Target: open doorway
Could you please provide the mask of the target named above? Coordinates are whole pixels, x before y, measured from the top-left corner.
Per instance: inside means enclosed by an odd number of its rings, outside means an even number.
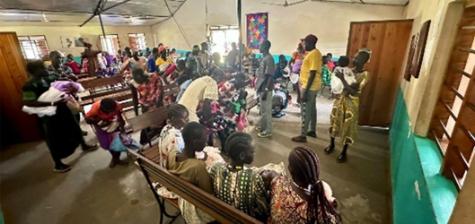
[[[224,58],[228,53],[231,49],[231,43],[236,42],[234,43],[238,43],[239,39],[239,31],[238,26],[211,26],[210,29],[210,36],[211,48],[210,48],[212,53],[219,53],[221,56],[222,60],[224,60]]]

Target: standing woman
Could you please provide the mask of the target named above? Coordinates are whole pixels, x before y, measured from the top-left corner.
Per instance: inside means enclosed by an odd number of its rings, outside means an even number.
[[[51,116],[44,116],[39,118],[44,132],[44,136],[54,162],[54,172],[66,172],[70,170],[70,166],[63,163],[61,159],[65,158],[72,154],[80,144],[85,152],[95,149],[95,146],[86,144],[82,136],[82,132],[78,123],[75,119],[71,111],[67,106],[69,101],[63,100],[56,102],[39,102],[38,99],[41,95],[49,89],[50,85],[58,76],[48,73],[42,61],[38,60],[29,62],[28,61],[27,68],[30,78],[23,87],[23,102],[25,106],[40,108],[38,107],[56,106],[56,113]]]
[[[300,147],[295,147],[289,155],[289,163],[288,167],[291,178],[284,176],[279,176],[273,179],[271,183],[271,201],[270,205],[271,209],[271,215],[269,223],[273,223],[312,224],[319,223],[326,224],[332,224],[341,223],[341,219],[336,209],[336,202],[332,195],[331,189],[328,184],[321,180],[319,176],[320,170],[319,160],[316,154],[312,151],[306,148]]]
[[[348,83],[345,79],[343,73],[335,73],[335,76],[341,80],[344,86],[343,92],[341,95],[337,96],[334,102],[332,112],[330,116],[331,124],[330,131],[331,141],[329,146],[325,148],[325,152],[328,154],[332,153],[335,149],[335,138],[340,137],[344,145],[341,153],[338,157],[338,162],[345,162],[347,158],[347,151],[350,145],[354,143],[358,127],[359,113],[359,105],[361,92],[368,80],[368,73],[364,68],[365,64],[369,61],[371,52],[369,49],[360,49],[353,60],[353,71],[356,81],[356,82],[350,85]]]
[[[291,80],[293,84],[293,89],[298,92],[297,93],[297,99],[301,98],[300,97],[300,94],[298,82],[300,71],[303,61],[305,57],[305,52],[302,41],[300,42],[297,47],[297,51],[292,54],[292,58],[289,62],[289,66],[291,73]]]

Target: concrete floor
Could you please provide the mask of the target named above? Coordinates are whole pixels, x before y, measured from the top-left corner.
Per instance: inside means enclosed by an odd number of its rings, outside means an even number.
[[[4,213],[6,223],[28,224],[33,223],[69,223],[73,224],[132,223],[154,224],[159,222],[159,209],[142,175],[135,166],[108,168],[110,156],[105,150],[99,150],[89,153],[83,153],[79,150],[65,161],[73,165],[73,169],[68,174],[53,174],[51,160],[45,144],[40,142],[15,145],[0,151],[0,204]],[[322,98],[318,98],[318,139],[311,139],[306,145],[312,148],[320,157],[321,165],[321,177],[331,185],[340,205],[340,209],[345,223],[390,223],[390,204],[389,153],[387,135],[384,131],[377,131],[362,128],[357,143],[349,150],[349,161],[345,164],[336,163],[337,154],[325,155],[322,150],[328,143],[328,127],[331,102]],[[287,156],[291,149],[297,145],[289,139],[301,130],[297,107],[290,106],[285,117],[274,120],[274,131],[271,139],[255,139],[257,147],[254,165],[259,166],[271,162],[277,163],[282,161],[287,164]],[[93,136],[89,135],[87,139],[94,142]],[[179,218],[176,223],[183,223],[183,219]]]

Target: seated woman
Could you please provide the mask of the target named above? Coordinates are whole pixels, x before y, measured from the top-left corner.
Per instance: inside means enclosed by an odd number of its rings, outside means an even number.
[[[72,54],[68,54],[67,56],[67,60],[65,64],[65,65],[69,67],[75,75],[81,74],[80,73],[81,71],[80,66],[76,61],[75,62]]]
[[[259,173],[255,170],[244,167],[244,165],[252,163],[254,155],[254,148],[252,142],[252,138],[248,133],[235,132],[229,136],[226,142],[224,152],[230,157],[231,161],[229,164],[217,164],[212,167],[210,172],[213,182],[213,187],[215,195],[221,200],[262,221],[265,221],[268,215],[268,203],[264,181]]]
[[[125,165],[128,163],[125,161],[120,161],[120,151],[117,151],[112,148],[114,139],[118,137],[121,132],[124,132],[125,121],[122,116],[122,109],[120,105],[114,100],[109,98],[104,98],[103,100],[97,101],[93,104],[91,108],[86,114],[85,118],[86,122],[93,125],[100,145],[103,149],[107,150],[111,153],[112,157],[109,167],[112,168],[118,165]]]
[[[185,146],[181,131],[188,122],[188,110],[183,105],[179,104],[173,104],[168,107],[167,122],[166,126],[164,126],[160,134],[159,139],[158,147],[160,151],[160,165],[165,168],[169,169],[174,167],[176,163],[176,154],[183,152]]]
[[[329,186],[319,178],[320,170],[319,160],[316,154],[309,149],[301,147],[297,147],[289,154],[289,163],[288,167],[291,178],[284,176],[279,176],[273,179],[271,183],[271,201],[270,205],[271,213],[269,223],[291,223],[295,224],[320,223],[341,223],[341,219],[335,208],[335,200],[332,196],[331,190]]]
[[[207,136],[205,128],[200,124],[196,122],[189,122],[183,129],[182,133],[185,145],[183,154],[180,154],[177,158],[177,163],[170,172],[198,187],[208,193],[212,194],[212,182],[207,170],[205,161],[197,159],[195,155],[198,152],[202,152],[206,145]],[[187,223],[207,223],[213,221],[213,219],[203,212],[198,210],[191,204],[179,197],[179,207],[184,218]]]

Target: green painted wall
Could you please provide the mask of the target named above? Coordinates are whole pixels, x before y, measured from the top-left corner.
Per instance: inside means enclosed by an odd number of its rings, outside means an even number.
[[[399,91],[391,128],[390,133],[391,161],[391,175],[393,202],[393,223],[398,224],[414,223],[429,224],[435,223],[439,224],[448,222],[451,213],[458,193],[453,183],[440,175],[440,170],[442,162],[442,157],[437,147],[432,140],[416,136],[412,133],[406,106],[401,91]]]

